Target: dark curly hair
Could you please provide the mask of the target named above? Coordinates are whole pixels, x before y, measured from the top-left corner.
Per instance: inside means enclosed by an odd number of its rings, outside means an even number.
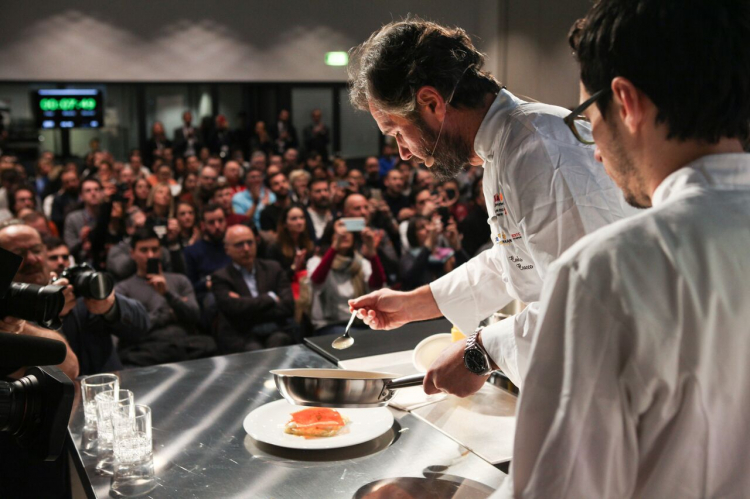
[[[614,78],[620,76],[628,79],[651,99],[658,109],[657,122],[667,124],[669,137],[681,140],[700,140],[715,144],[721,137],[736,138],[746,142],[750,131],[750,11],[750,2],[738,0],[599,0],[584,18],[577,21],[570,30],[569,41],[580,64],[581,80],[590,95],[609,86]],[[596,102],[604,118],[613,94],[607,92]]]
[[[415,112],[417,91],[424,86],[431,86],[437,89],[446,100],[456,88],[451,104],[455,107],[476,108],[481,106],[487,93],[500,91],[500,84],[488,73],[481,71],[484,61],[484,55],[476,50],[469,36],[461,28],[449,28],[415,17],[410,17],[405,20],[389,23],[371,35],[369,39],[350,51],[349,77],[350,99],[355,108],[367,110],[370,103],[382,110],[402,116],[408,116]]]

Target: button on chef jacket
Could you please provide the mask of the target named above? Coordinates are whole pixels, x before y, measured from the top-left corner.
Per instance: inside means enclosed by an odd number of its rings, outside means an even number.
[[[597,231],[578,242],[550,268],[541,298],[542,307],[525,385],[519,401],[511,480],[506,480],[497,497],[509,497],[514,487],[515,497],[562,498],[689,498],[748,497],[750,486],[748,459],[750,455],[750,178],[750,154],[708,155],[671,174],[655,189],[650,210]]]
[[[606,174],[602,165],[593,158],[593,147],[579,143],[562,119],[570,112],[560,107],[521,101],[503,88],[492,104],[477,133],[474,145],[475,151],[484,161],[483,188],[494,246],[431,284],[431,291],[442,314],[467,335],[472,333],[480,322],[516,298],[528,304],[520,314],[483,329],[483,343],[493,359],[517,386],[521,386],[538,312],[537,303],[549,265],[582,236],[637,212],[625,202],[621,192]]]

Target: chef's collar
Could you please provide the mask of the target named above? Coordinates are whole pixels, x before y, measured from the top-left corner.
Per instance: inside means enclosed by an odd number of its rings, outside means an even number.
[[[684,192],[705,187],[711,187],[731,190],[750,189],[750,154],[742,153],[728,153],[703,156],[680,168],[669,175],[661,182],[652,195],[652,205],[656,207]]]
[[[498,135],[498,130],[502,129],[502,122],[507,114],[518,106],[520,101],[512,94],[503,87],[499,92],[491,105],[480,126],[477,132],[474,143],[474,149],[478,156],[485,162],[493,160],[496,153],[494,149]]]

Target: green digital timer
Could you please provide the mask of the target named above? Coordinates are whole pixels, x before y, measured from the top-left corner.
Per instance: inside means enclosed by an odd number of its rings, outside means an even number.
[[[47,97],[39,100],[39,108],[43,111],[64,111],[83,110],[92,111],[96,109],[97,105],[97,101],[95,98],[87,97],[80,98],[70,97],[61,97],[57,98],[53,97]]]

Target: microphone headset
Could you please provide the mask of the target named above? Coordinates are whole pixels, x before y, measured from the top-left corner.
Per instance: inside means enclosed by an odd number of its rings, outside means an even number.
[[[447,108],[446,111],[446,116],[441,124],[440,130],[434,146],[432,151],[424,160],[425,166],[429,168],[433,166],[435,161],[434,154],[439,143],[439,142],[445,122],[447,119]],[[455,85],[446,103],[446,107],[451,103],[454,95],[460,82],[464,75],[473,65],[468,65],[464,70]]]

